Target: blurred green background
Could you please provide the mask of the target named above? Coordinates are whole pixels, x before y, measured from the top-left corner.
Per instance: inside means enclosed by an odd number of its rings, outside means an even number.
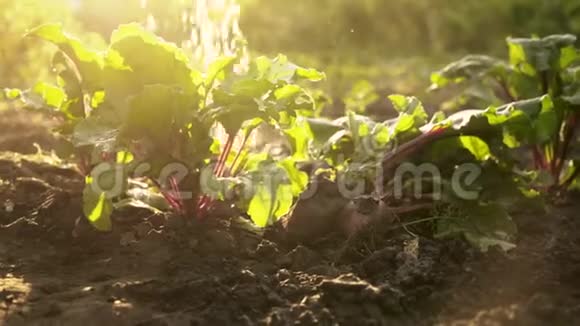
[[[508,36],[523,36],[567,33],[580,34],[580,0],[322,0],[239,0],[241,7],[241,27],[252,53],[275,55],[283,52],[297,63],[316,67],[326,72],[329,80],[322,87],[335,101],[335,106],[341,107],[340,100],[357,81],[363,79],[370,80],[382,97],[392,93],[414,94],[422,97],[429,106],[437,107],[442,94],[426,94],[430,73],[447,62],[468,53],[505,55],[504,39]],[[108,35],[118,24],[135,21],[146,23],[151,15],[155,18],[156,32],[169,40],[180,42],[188,38],[188,26],[183,25],[183,15],[194,5],[192,0],[0,0],[0,86],[24,88],[45,77],[53,49],[33,40],[21,38],[27,29],[48,22],[61,21],[68,30],[96,47],[103,46]],[[382,110],[382,100],[377,100],[377,110]]]

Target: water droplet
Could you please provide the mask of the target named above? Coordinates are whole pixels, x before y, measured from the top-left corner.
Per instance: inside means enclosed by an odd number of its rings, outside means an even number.
[[[12,213],[14,211],[14,207],[15,205],[13,201],[9,200],[5,200],[4,204],[4,208],[7,213]]]

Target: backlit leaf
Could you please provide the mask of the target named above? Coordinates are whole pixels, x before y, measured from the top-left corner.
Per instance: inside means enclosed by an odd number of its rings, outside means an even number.
[[[112,229],[111,215],[113,210],[113,205],[111,200],[107,198],[106,193],[93,190],[91,184],[87,184],[83,193],[83,210],[86,217],[95,228],[100,231],[111,231]]]
[[[484,161],[490,158],[491,155],[489,145],[482,140],[478,137],[472,136],[460,136],[460,141],[464,148],[465,148],[471,152],[477,160]]]

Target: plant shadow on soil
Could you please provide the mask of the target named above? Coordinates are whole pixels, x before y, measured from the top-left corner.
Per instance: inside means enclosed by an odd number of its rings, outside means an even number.
[[[289,243],[274,233],[263,236],[242,219],[216,218],[201,222],[186,221],[178,217],[157,215],[137,210],[127,210],[114,214],[115,232],[103,234],[93,231],[82,218],[80,200],[83,178],[70,167],[55,164],[39,155],[29,156],[5,152],[0,157],[0,325],[223,325],[545,325],[571,325],[580,322],[580,228],[578,203],[551,209],[545,214],[515,213],[521,232],[517,248],[509,253],[494,251],[484,254],[476,252],[461,240],[434,240],[424,236],[414,237],[400,229],[373,233],[349,242],[339,236],[330,236],[314,244],[304,245]],[[11,150],[20,150],[12,144]]]

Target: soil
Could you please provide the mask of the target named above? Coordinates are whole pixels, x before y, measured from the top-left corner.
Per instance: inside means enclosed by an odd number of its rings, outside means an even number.
[[[54,149],[58,147],[58,139],[50,130],[55,127],[55,121],[40,112],[28,111],[21,109],[8,109],[4,110],[0,110],[0,151],[10,151],[28,154],[32,154],[38,152],[39,148],[48,149]]]
[[[74,169],[50,157],[3,152],[0,156],[0,325],[336,325],[572,325],[580,323],[580,202],[552,208],[544,213],[515,212],[520,231],[517,248],[507,253],[493,250],[484,254],[474,250],[462,240],[435,240],[427,236],[414,236],[401,229],[376,231],[348,241],[337,234],[307,245],[285,241],[274,232],[265,234],[255,229],[243,218],[214,218],[199,222],[168,215],[156,215],[135,209],[118,212],[114,217],[115,232],[99,233],[90,228],[82,217],[80,201],[83,179]],[[17,141],[11,150],[20,150]]]

